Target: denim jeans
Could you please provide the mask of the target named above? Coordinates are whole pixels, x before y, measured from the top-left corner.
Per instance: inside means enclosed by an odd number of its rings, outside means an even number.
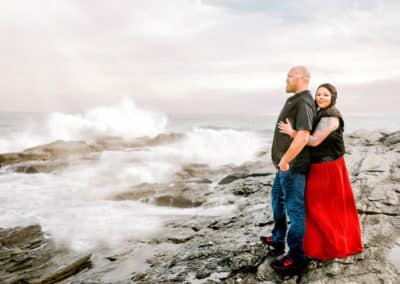
[[[286,232],[287,234],[287,241],[289,249],[288,255],[293,258],[299,260],[304,260],[303,242],[305,231],[305,204],[304,200],[305,182],[305,174],[292,172],[291,170],[285,171],[281,171],[279,170],[275,177],[274,183],[272,187],[272,206],[274,222],[274,227],[272,233],[273,241],[277,243],[285,243]],[[287,221],[286,214],[290,221],[290,227],[287,232]]]

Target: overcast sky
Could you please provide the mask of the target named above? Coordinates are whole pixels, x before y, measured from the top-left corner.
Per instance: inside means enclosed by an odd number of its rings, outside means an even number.
[[[125,96],[132,98],[140,107],[171,113],[204,113],[265,114],[279,112],[285,96],[284,88],[287,71],[291,66],[301,64],[308,66],[312,74],[311,91],[320,83],[331,82],[337,86],[339,94],[338,105],[346,114],[396,114],[400,104],[400,1],[396,0],[277,1],[267,0],[117,0],[110,1],[91,0],[15,0],[0,2],[0,30],[1,34],[0,57],[0,111],[81,111],[99,105],[113,104]]]

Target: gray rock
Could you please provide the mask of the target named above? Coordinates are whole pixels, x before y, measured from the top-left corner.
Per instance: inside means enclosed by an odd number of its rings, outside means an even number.
[[[240,182],[236,182],[232,190],[235,195],[242,195],[247,196],[256,192],[262,189],[264,185],[260,183],[257,183],[249,179],[244,179],[246,180],[240,180]]]
[[[341,265],[338,263],[334,262],[333,264],[329,266],[325,273],[326,273],[326,275],[330,277],[340,275],[342,273],[343,269],[343,265]]]
[[[386,198],[384,202],[386,205],[397,206],[399,204],[399,200],[398,195],[395,191],[385,191],[385,196]]]
[[[147,198],[155,195],[158,189],[157,185],[144,183],[136,186],[132,188],[132,191],[128,191],[126,192],[120,193],[112,197],[112,200],[118,201],[129,200],[139,200]]]
[[[248,253],[244,254],[242,254],[236,257],[232,260],[232,265],[231,267],[233,271],[248,271],[253,269],[257,267],[260,261],[260,258],[252,254]]]
[[[67,159],[78,158],[80,159],[89,157],[93,152],[97,152],[100,150],[94,145],[90,145],[85,142],[81,141],[63,141],[59,140],[48,144],[35,147],[23,151],[23,155],[27,157],[31,156],[36,158],[30,160],[38,160],[37,156],[47,157],[46,161],[47,160]]]
[[[22,163],[9,167],[14,171],[20,173],[34,174],[37,173],[49,173],[65,167],[68,166],[68,163],[64,161],[54,161],[42,162],[38,161],[40,162],[32,162]]]
[[[385,134],[379,131],[371,131],[373,132],[366,130],[358,130],[353,132],[348,136],[351,138],[356,138],[361,139],[364,145],[375,145],[381,142],[381,140],[385,138]]]
[[[377,189],[372,190],[369,195],[368,198],[369,201],[380,201],[385,200],[386,197],[384,193],[381,189],[377,188]]]
[[[212,273],[211,271],[206,268],[203,268],[199,270],[196,274],[196,278],[199,279],[203,279],[209,277]]]
[[[281,282],[270,266],[271,258],[266,258],[267,249],[257,241],[260,234],[269,233],[273,227],[270,192],[275,170],[269,159],[267,150],[261,158],[246,163],[238,167],[230,165],[211,170],[207,165],[195,164],[185,165],[177,175],[174,184],[145,184],[135,187],[120,195],[112,197],[116,200],[138,200],[162,206],[190,207],[194,206],[211,207],[228,205],[235,208],[230,213],[201,216],[179,216],[165,223],[164,231],[153,239],[144,241],[156,252],[146,262],[148,266],[145,271],[135,272],[132,267],[131,280],[136,283],[275,283]],[[282,283],[319,283],[323,284],[340,283],[400,283],[400,273],[396,268],[389,256],[392,249],[399,240],[400,220],[399,194],[400,170],[399,132],[387,133],[380,131],[358,131],[346,137],[346,161],[349,171],[360,219],[364,249],[362,253],[347,258],[325,261],[312,261],[309,265],[309,269],[299,277],[294,277]],[[0,240],[20,239],[21,246],[15,247],[2,245],[0,252],[0,276],[7,268],[9,274],[20,277],[22,271],[28,271],[30,265],[41,265],[55,268],[53,272],[66,266],[51,267],[55,256],[51,243],[40,234],[35,237],[24,240],[22,233],[5,236],[0,229]],[[70,277],[62,284],[83,283],[104,283],[102,276],[111,270],[118,268],[119,258],[113,261],[107,260],[108,266],[98,266]],[[92,153],[111,147],[133,146],[137,143],[149,143],[149,140],[123,141],[109,138],[88,146],[75,144],[82,156],[88,151]],[[51,151],[36,151],[24,153],[26,160],[37,162],[40,158],[46,162],[63,155],[53,155]],[[8,156],[0,155],[0,165],[17,165],[15,161],[20,159],[19,154],[11,154]],[[24,250],[25,245],[29,250],[43,250],[38,258]],[[155,143],[168,143],[169,138],[172,142],[175,137],[160,137]],[[134,257],[133,253],[127,252],[126,258]],[[208,182],[221,180],[218,185]],[[76,261],[65,261],[65,266]],[[132,241],[131,246],[138,244]]]
[[[39,225],[34,225],[26,227],[18,227],[5,229],[0,227],[0,283],[55,283],[81,271],[82,270],[91,266],[91,255],[75,255],[61,254],[57,252],[52,241],[44,236]]]
[[[218,220],[214,221],[210,224],[209,223],[208,228],[215,230],[220,230],[218,229],[233,227],[235,222],[239,221],[237,220],[239,219],[235,216],[227,220],[225,219]]]
[[[212,180],[211,180],[207,178],[190,178],[185,181],[188,183],[199,183],[208,184],[212,183]]]
[[[217,184],[222,185],[224,185],[232,183],[232,182],[242,178],[245,176],[243,175],[229,175],[225,177]]]
[[[121,193],[111,197],[114,201],[133,200],[140,200],[144,202],[152,203],[158,206],[166,206],[182,208],[189,208],[201,206],[206,200],[205,196],[208,190],[208,184],[188,184],[181,182],[174,184],[150,184],[146,183],[140,184],[134,187],[129,191]]]
[[[362,164],[359,170],[360,172],[364,172],[375,173],[381,176],[381,175],[385,175],[386,176],[390,171],[390,166],[395,158],[392,154],[384,152],[384,150],[379,147],[376,151],[372,152],[372,151],[368,153],[368,154],[362,162]]]
[[[386,146],[391,146],[400,142],[400,131],[397,131],[390,134],[382,140],[383,140],[383,144]]]
[[[271,259],[266,259],[262,264],[258,266],[256,276],[260,281],[270,281],[274,279],[275,277],[275,273],[271,266],[270,267],[271,261]]]
[[[183,208],[197,207],[203,204],[205,200],[206,199],[191,200],[182,196],[164,195],[155,198],[155,204],[158,206],[167,206]]]
[[[171,236],[168,237],[168,240],[172,241],[172,242],[177,244],[186,242],[190,240],[194,237],[194,234],[192,233],[182,233],[184,234],[179,233],[179,234]]]

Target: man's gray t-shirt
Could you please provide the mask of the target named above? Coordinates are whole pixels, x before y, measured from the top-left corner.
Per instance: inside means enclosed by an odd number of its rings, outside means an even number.
[[[271,153],[273,164],[277,168],[281,159],[289,147],[293,139],[287,134],[280,133],[278,126],[278,122],[282,121],[286,122],[287,117],[295,130],[312,130],[315,122],[316,114],[316,109],[313,97],[309,91],[303,91],[288,98],[279,116],[275,127]],[[305,173],[308,171],[310,164],[310,150],[307,145],[290,163],[290,169],[294,172]]]

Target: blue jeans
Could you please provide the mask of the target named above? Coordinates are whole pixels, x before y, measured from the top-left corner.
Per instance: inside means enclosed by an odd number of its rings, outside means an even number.
[[[281,171],[279,170],[275,177],[274,183],[272,187],[272,206],[274,222],[274,227],[272,233],[273,242],[285,244],[286,232],[287,234],[287,241],[289,248],[289,256],[300,261],[304,260],[303,242],[305,231],[305,207],[304,202],[305,180],[305,174],[297,173],[290,171]],[[287,221],[286,214],[290,221],[290,227],[287,233]]]

